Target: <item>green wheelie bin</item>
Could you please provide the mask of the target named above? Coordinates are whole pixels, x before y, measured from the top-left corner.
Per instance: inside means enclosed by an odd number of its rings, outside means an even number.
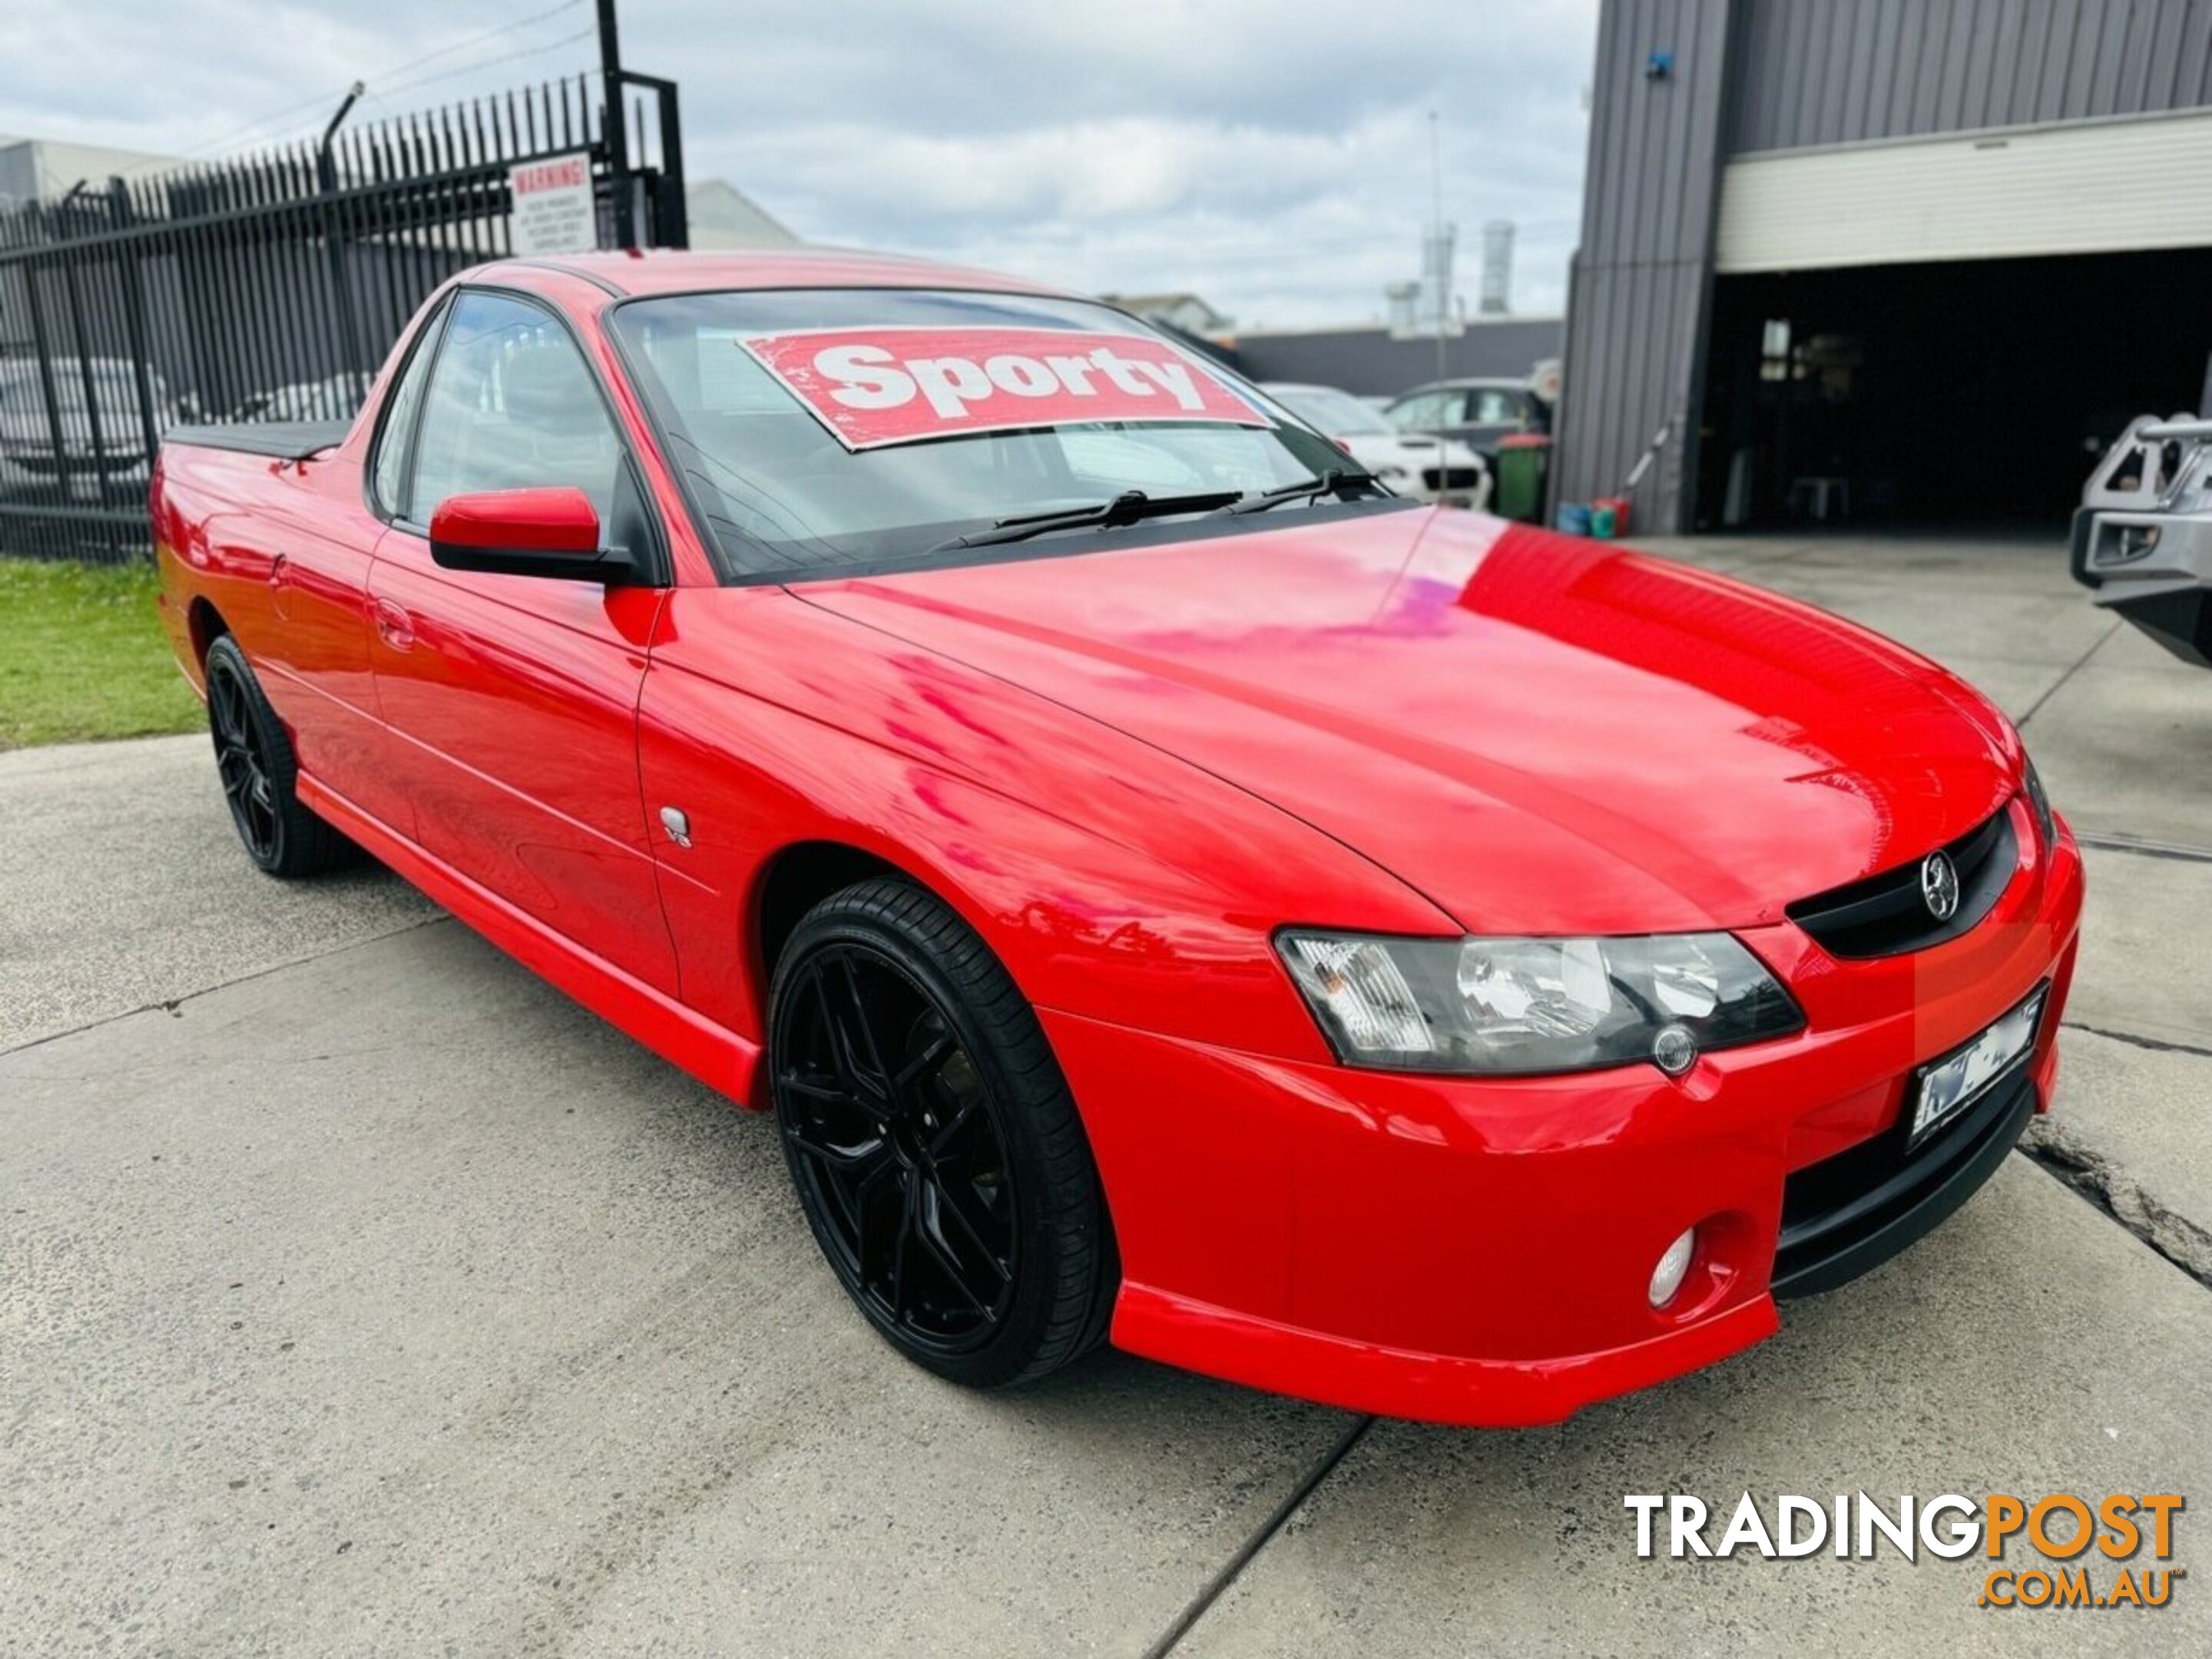
[[[1505,435],[1498,442],[1496,480],[1492,510],[1503,518],[1525,522],[1538,522],[1542,515],[1550,437],[1542,434],[1527,433]]]

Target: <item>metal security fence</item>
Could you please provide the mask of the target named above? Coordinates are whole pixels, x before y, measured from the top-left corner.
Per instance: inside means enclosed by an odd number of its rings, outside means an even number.
[[[587,167],[599,246],[687,244],[677,87],[668,81],[615,70],[325,134],[324,139],[238,160],[74,187],[64,198],[0,212],[0,554],[121,562],[150,550],[146,494],[159,437],[170,424],[198,421],[334,420],[350,416],[406,320],[428,292],[459,269],[514,252],[513,170],[562,158]],[[611,86],[629,104],[610,123],[605,94]]]

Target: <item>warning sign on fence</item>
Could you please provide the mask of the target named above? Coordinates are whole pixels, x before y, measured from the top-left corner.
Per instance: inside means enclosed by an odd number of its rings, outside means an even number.
[[[598,246],[597,221],[589,155],[583,151],[514,166],[508,172],[513,200],[512,246],[514,255],[526,257],[591,251]]]

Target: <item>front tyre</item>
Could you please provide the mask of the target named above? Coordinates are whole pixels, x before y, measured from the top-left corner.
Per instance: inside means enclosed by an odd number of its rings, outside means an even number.
[[[1103,1191],[1069,1091],[1033,1012],[984,942],[942,902],[904,880],[871,879],[820,902],[799,923],[777,963],[772,991],[769,1061],[777,1121],[796,1189],[819,1245],[853,1301],[894,1348],[939,1375],[975,1387],[1030,1381],[1071,1362],[1103,1338],[1119,1273]]]
[[[316,874],[343,860],[352,846],[299,801],[295,789],[297,766],[288,736],[261,689],[242,651],[227,634],[212,641],[206,654],[205,669],[210,729],[223,793],[241,843],[258,867],[275,877],[294,878]]]

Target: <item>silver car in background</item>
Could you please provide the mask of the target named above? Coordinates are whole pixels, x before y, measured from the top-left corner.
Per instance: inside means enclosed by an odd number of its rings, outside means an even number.
[[[139,504],[149,484],[153,455],[146,438],[149,413],[157,434],[177,419],[169,389],[160,374],[149,371],[142,389],[136,367],[128,358],[54,358],[50,366],[53,407],[47,405],[47,380],[32,358],[0,358],[0,491],[88,505]]]
[[[2106,453],[2087,485],[2073,525],[2071,568],[2075,579],[2094,590],[2095,604],[2112,610],[2175,655],[2198,665],[2212,666],[2212,418],[2139,416]]]

